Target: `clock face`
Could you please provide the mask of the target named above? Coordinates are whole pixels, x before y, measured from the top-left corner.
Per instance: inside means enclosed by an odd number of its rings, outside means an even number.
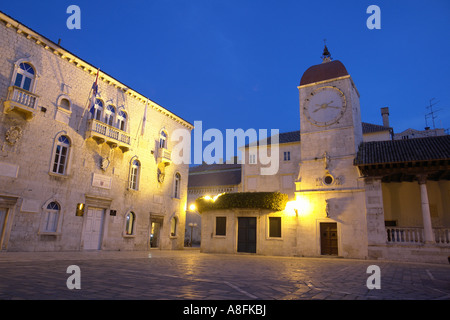
[[[346,108],[346,102],[345,95],[338,89],[336,87],[324,86],[315,90],[306,98],[303,110],[306,117],[311,123],[317,126],[327,126],[335,123],[344,115]]]

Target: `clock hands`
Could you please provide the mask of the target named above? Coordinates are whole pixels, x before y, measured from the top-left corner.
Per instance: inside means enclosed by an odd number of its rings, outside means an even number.
[[[330,106],[331,103],[333,103],[333,100],[328,103],[318,104],[315,105],[320,107],[316,109],[312,112],[314,113],[322,109],[331,108],[339,109],[339,107],[335,106]]]

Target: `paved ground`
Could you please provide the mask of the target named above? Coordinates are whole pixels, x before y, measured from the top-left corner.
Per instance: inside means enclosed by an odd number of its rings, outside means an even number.
[[[330,300],[390,299],[450,300],[450,266],[446,265],[320,258],[273,257],[250,255],[205,254],[195,250],[171,251],[152,250],[148,252],[108,252],[20,253],[4,252],[0,253],[0,300],[18,299],[35,300],[58,299],[71,300],[112,299],[129,300],[133,299],[204,300],[280,300],[307,299]],[[380,266],[380,281],[381,289],[368,289],[366,283],[370,275],[366,269],[371,265]],[[80,269],[80,279],[81,289],[68,289],[66,282],[73,273],[67,273],[67,268],[71,265],[77,265]]]

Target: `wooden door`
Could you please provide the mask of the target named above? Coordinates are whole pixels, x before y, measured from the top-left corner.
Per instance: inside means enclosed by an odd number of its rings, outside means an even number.
[[[238,239],[237,252],[243,252],[256,253],[256,217],[238,217]]]
[[[320,223],[321,245],[321,254],[324,255],[338,255],[338,246],[337,227],[337,223]]]
[[[83,244],[84,242],[83,248],[86,250],[97,250],[101,248],[101,242],[103,225],[104,215],[104,209],[92,208],[88,208],[87,215],[86,213],[85,220],[86,218],[85,226],[83,234]]]

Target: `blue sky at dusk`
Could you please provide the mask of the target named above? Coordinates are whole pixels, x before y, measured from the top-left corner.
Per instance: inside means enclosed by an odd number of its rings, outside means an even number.
[[[359,90],[363,121],[381,124],[380,107],[390,107],[390,121],[396,133],[409,128],[424,129],[428,100],[436,98],[436,127],[450,128],[450,0],[410,1],[307,1],[293,0],[271,1],[241,0],[77,1],[33,1],[23,0],[19,2],[3,1],[0,10],[55,42],[61,38],[63,47],[191,123],[198,120],[203,121],[203,130],[210,128],[224,129],[251,128],[279,129],[281,133],[299,129],[299,104],[297,87],[304,71],[313,64],[320,64],[324,37],[333,58],[343,62]],[[76,3],[81,9],[81,30],[70,30],[66,27],[67,7]],[[381,8],[381,30],[370,30],[366,27],[367,7],[374,4]],[[427,125],[433,126],[430,118]]]

